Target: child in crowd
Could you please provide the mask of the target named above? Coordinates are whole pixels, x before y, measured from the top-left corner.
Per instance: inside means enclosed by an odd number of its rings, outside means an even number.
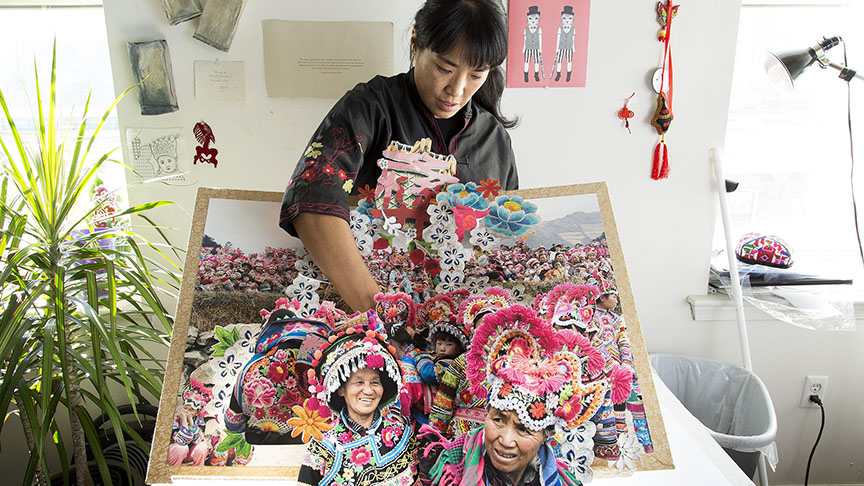
[[[474,396],[470,391],[471,385],[466,374],[466,356],[463,352],[445,369],[440,381],[429,419],[429,423],[447,437],[453,437],[466,433],[483,424],[486,418],[485,399]],[[460,306],[457,318],[457,328],[461,328],[466,336],[470,336],[481,322],[484,316],[496,310],[510,306],[510,293],[496,286],[486,290],[486,295],[466,299]]]
[[[213,398],[212,390],[196,379],[191,378],[182,396],[184,402],[177,411],[172,426],[171,443],[168,450],[167,463],[172,466],[179,466],[185,464],[190,464],[196,466],[203,466],[210,454],[213,443],[213,437],[205,433],[208,422],[217,420],[215,418],[206,414],[203,409]]]

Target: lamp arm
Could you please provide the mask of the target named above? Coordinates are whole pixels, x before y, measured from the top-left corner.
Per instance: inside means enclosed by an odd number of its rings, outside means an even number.
[[[848,82],[853,78],[864,80],[864,76],[854,70],[850,69],[843,65],[834,62],[823,56],[819,56],[817,60],[819,64],[823,69],[832,68],[838,70],[840,73],[840,78]]]

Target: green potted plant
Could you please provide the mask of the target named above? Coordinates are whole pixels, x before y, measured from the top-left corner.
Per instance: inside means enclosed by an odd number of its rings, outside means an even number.
[[[149,451],[147,443],[123,415],[131,403],[132,417],[138,417],[136,405],[159,397],[163,370],[159,350],[167,347],[173,319],[161,301],[165,291],[173,293],[179,287],[179,270],[163,253],[167,239],[156,244],[141,237],[134,229],[138,224],[155,229],[146,211],[170,203],[159,201],[120,210],[102,190],[101,197],[91,197],[90,189],[102,165],[113,162],[110,153],[94,155],[90,150],[105,121],[125,92],[118,97],[92,129],[88,125],[89,96],[81,119],[60,131],[55,95],[56,79],[56,51],[55,47],[47,104],[43,100],[36,71],[36,132],[30,144],[19,131],[0,90],[0,103],[12,133],[0,138],[0,348],[0,415],[19,414],[30,454],[24,484],[45,484],[49,472],[45,454],[53,447],[60,459],[64,484],[74,475],[78,485],[93,484],[90,468],[97,470],[102,484],[111,484],[112,460],[105,457],[99,443],[101,429],[107,428],[119,440],[120,464],[113,464],[115,475],[118,466],[132,482],[125,438]],[[62,414],[68,415],[72,434],[60,430],[56,418]],[[128,219],[133,225],[115,223]]]

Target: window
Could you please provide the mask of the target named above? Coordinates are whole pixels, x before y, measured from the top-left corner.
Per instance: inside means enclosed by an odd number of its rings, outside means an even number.
[[[39,71],[39,80],[43,95],[43,104],[47,102],[53,44],[56,38],[57,60],[57,83],[58,121],[78,123],[88,94],[92,89],[92,97],[90,102],[88,127],[92,129],[115,98],[108,48],[103,8],[91,1],[88,6],[67,6],[82,3],[69,0],[49,2],[56,6],[46,7],[39,6],[42,2],[18,0],[13,7],[7,1],[0,1],[0,45],[4,46],[0,51],[0,86],[19,131],[34,132],[36,103],[34,76],[34,58]],[[112,114],[103,126],[90,154],[103,154],[121,145],[116,114]],[[100,177],[111,190],[125,188],[125,175],[122,167],[115,164],[104,164]],[[4,116],[0,116],[0,134],[7,136],[9,128]],[[118,161],[122,158],[120,150],[113,153]],[[33,2],[37,6],[26,6]]]
[[[724,166],[726,178],[740,183],[738,190],[729,195],[733,239],[751,232],[773,234],[785,239],[793,249],[796,262],[792,269],[801,273],[854,277],[859,288],[864,289],[864,273],[855,235],[850,176],[849,130],[847,124],[847,85],[852,89],[853,133],[857,133],[857,193],[859,209],[864,212],[864,187],[862,183],[864,127],[853,118],[864,109],[864,103],[857,100],[864,91],[864,82],[853,79],[851,86],[837,78],[838,72],[812,66],[796,81],[795,92],[790,95],[780,94],[770,85],[763,66],[766,53],[800,49],[816,44],[825,36],[841,36],[846,42],[850,67],[864,69],[864,38],[858,32],[864,21],[864,2],[854,1],[790,2],[745,0],[742,5],[725,146]],[[719,216],[713,247],[724,248],[723,232]],[[828,50],[828,58],[843,63],[843,45]],[[859,214],[862,232],[864,228],[864,214]]]

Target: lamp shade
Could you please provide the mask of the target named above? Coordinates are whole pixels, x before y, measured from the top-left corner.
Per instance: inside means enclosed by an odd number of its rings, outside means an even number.
[[[794,81],[804,71],[820,58],[826,50],[839,44],[839,37],[825,38],[814,46],[803,49],[782,52],[777,54],[769,52],[765,61],[765,70],[773,84],[784,91],[791,92],[794,87]]]
[[[817,57],[815,52],[811,47],[803,50],[785,52],[777,54],[769,52],[766,57],[765,68],[768,75],[773,84],[788,92],[792,91],[794,87],[794,81],[802,72],[816,61]]]

